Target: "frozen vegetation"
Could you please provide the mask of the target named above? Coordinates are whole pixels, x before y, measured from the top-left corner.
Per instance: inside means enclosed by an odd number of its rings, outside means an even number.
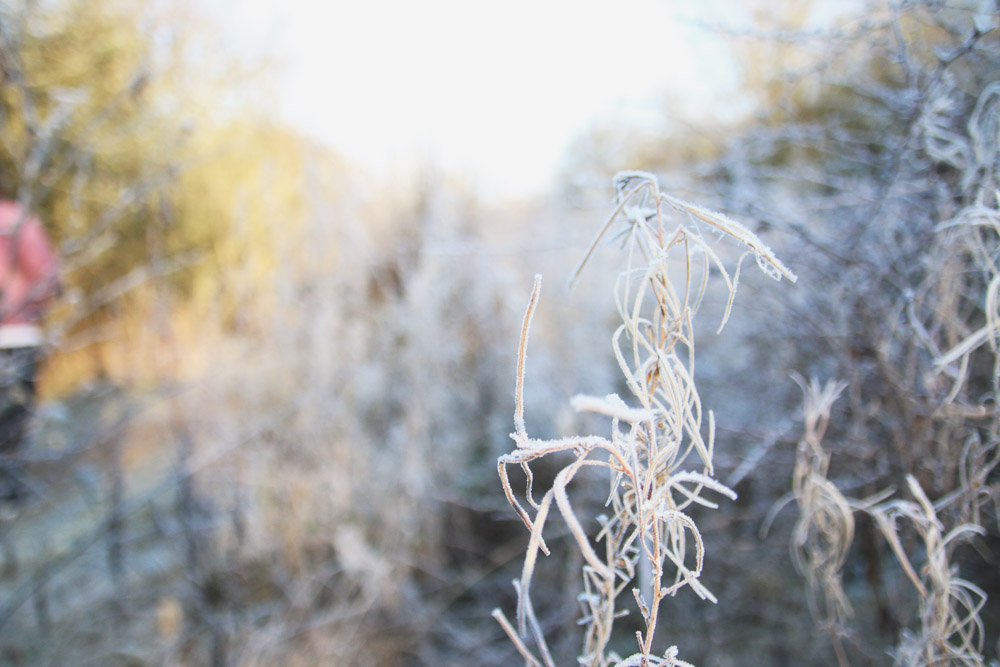
[[[232,70],[192,67],[201,46],[179,17],[109,1],[0,2],[0,196],[26,201],[49,226],[63,257],[65,294],[48,322],[52,340],[31,447],[4,464],[29,488],[29,500],[0,514],[0,664],[286,665],[997,665],[1000,648],[1000,411],[1000,30],[994,5],[970,0],[864,2],[818,32],[787,2],[751,30],[704,26],[740,54],[753,113],[738,121],[651,132],[597,128],[568,153],[562,189],[544,201],[484,205],[461,178],[430,170],[378,184],[323,148],[248,111],[261,96]],[[149,41],[137,26],[166,31]]]

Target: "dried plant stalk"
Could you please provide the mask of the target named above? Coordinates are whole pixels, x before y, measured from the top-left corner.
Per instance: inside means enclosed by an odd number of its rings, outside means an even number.
[[[498,469],[506,496],[531,533],[518,586],[517,630],[522,638],[531,633],[542,657],[538,658],[517,640],[518,650],[529,664],[551,664],[551,656],[531,611],[531,584],[539,551],[549,553],[541,536],[553,503],[565,521],[583,557],[584,592],[580,597],[585,629],[580,665],[683,665],[674,646],[656,655],[654,641],[661,602],[687,586],[703,599],[717,601],[699,580],[705,557],[703,539],[688,509],[695,504],[715,509],[716,504],[702,494],[708,490],[735,500],[736,493],[713,478],[714,419],[710,410],[705,414],[694,382],[695,364],[693,317],[706,290],[710,270],[717,269],[729,291],[720,331],[729,316],[743,258],[753,253],[759,266],[775,279],[795,277],[752,232],[732,220],[662,193],[654,176],[640,172],[623,172],[614,178],[618,203],[570,279],[572,284],[600,241],[616,223],[624,223],[620,233],[627,241],[627,263],[616,284],[616,301],[622,323],[612,337],[615,357],[638,406],[629,406],[615,394],[602,398],[578,395],[572,402],[575,409],[611,417],[610,437],[584,436],[552,440],[530,439],[523,424],[523,387],[524,359],[530,320],[538,301],[538,278],[525,316],[518,357],[514,451],[499,458]],[[597,518],[600,530],[591,536],[571,505],[568,489],[576,474],[586,467],[605,468],[609,479],[608,514]],[[616,618],[627,612],[617,606],[620,595],[630,588],[646,628],[637,634],[638,652],[623,659],[607,649]],[[530,497],[531,462],[559,451],[575,456],[559,473],[537,506]],[[705,225],[747,247],[731,274],[703,232]],[[536,511],[531,517],[517,499],[506,472],[507,465],[520,465],[528,476],[528,501]],[[648,572],[648,581],[640,588],[636,583],[640,572]],[[499,610],[494,613],[506,629],[511,627]]]
[[[829,422],[831,407],[845,387],[844,383],[828,382],[822,387],[814,377],[807,385],[801,377],[794,376],[804,394],[803,409],[805,421],[803,438],[799,442],[793,476],[793,496],[799,507],[799,517],[792,535],[792,556],[797,569],[806,577],[809,587],[808,603],[813,616],[824,630],[829,633],[840,665],[849,665],[840,639],[846,631],[846,620],[854,613],[842,587],[841,572],[854,536],[855,523],[851,503],[827,477],[830,457],[821,444]]]
[[[950,563],[951,552],[956,544],[972,536],[986,534],[981,526],[969,523],[960,525],[945,533],[936,509],[913,476],[907,474],[906,481],[915,501],[894,500],[874,507],[870,512],[920,596],[920,632],[916,636],[905,632],[895,659],[897,664],[909,667],[944,664],[952,665],[981,666],[986,664],[982,657],[984,630],[979,614],[987,599],[986,593],[968,580],[960,578]],[[919,577],[902,546],[897,523],[898,518],[907,518],[922,540],[926,556],[926,562]]]

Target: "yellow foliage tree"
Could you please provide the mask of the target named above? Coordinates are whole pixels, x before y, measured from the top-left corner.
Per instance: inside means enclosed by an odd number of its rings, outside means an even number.
[[[23,0],[0,1],[0,196],[17,200],[41,217],[61,252],[67,297],[50,318],[61,354],[52,365],[65,367],[57,384],[69,387],[90,374],[108,371],[107,351],[120,346],[123,321],[132,329],[149,329],[152,300],[171,302],[167,310],[214,307],[231,323],[254,292],[271,278],[278,238],[292,236],[304,213],[303,185],[307,163],[332,165],[326,175],[340,173],[337,161],[299,136],[263,120],[264,114],[246,110],[265,86],[236,61],[203,62],[205,42],[214,37],[211,26],[181,6],[152,10],[119,0],[63,0],[43,5]]]

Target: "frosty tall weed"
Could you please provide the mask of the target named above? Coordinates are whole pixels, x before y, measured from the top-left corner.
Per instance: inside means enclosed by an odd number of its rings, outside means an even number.
[[[498,608],[494,614],[529,665],[555,664],[531,603],[532,579],[539,552],[551,553],[542,535],[553,503],[565,521],[583,558],[583,592],[579,598],[585,630],[579,663],[592,666],[685,665],[674,646],[662,652],[654,641],[661,602],[687,586],[704,600],[717,600],[700,581],[705,558],[704,542],[689,509],[694,505],[718,508],[707,492],[735,499],[736,493],[713,478],[714,416],[703,409],[695,383],[695,336],[693,319],[706,293],[710,271],[717,269],[728,291],[719,331],[729,318],[743,260],[752,253],[761,269],[774,278],[797,279],[753,233],[735,221],[661,192],[654,176],[641,172],[622,172],[614,180],[618,203],[570,279],[572,284],[602,238],[620,222],[616,237],[624,240],[626,264],[616,283],[615,296],[621,323],[611,339],[615,358],[637,405],[630,405],[614,393],[602,398],[578,395],[571,400],[575,410],[611,417],[610,436],[587,435],[550,440],[530,438],[525,428],[523,392],[526,350],[531,320],[539,300],[541,277],[537,276],[522,328],[517,365],[514,450],[498,459],[498,471],[506,497],[530,532],[522,573],[515,585],[518,595],[516,629]],[[609,486],[607,513],[595,517],[599,529],[591,536],[570,502],[568,486],[583,468],[605,469]],[[645,627],[636,633],[637,652],[623,659],[609,647],[616,618],[628,613],[618,598],[629,588]],[[563,451],[573,455],[538,502],[533,498],[531,462]],[[703,231],[737,240],[746,249],[730,269]],[[525,507],[515,494],[506,470],[509,465],[520,465],[526,476]],[[533,638],[537,654],[522,641]]]

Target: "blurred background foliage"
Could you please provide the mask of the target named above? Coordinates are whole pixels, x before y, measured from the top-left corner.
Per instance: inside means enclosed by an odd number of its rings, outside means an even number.
[[[717,412],[719,478],[738,490],[741,500],[708,518],[706,583],[722,601],[717,607],[681,596],[665,608],[664,637],[694,664],[833,665],[830,632],[815,632],[805,580],[789,566],[794,509],[768,514],[788,498],[801,424],[801,393],[789,379],[791,371],[849,382],[830,426],[831,477],[845,493],[863,498],[915,475],[933,500],[964,493],[970,459],[986,472],[972,500],[941,515],[952,526],[968,520],[973,507],[986,534],[956,551],[954,566],[986,591],[984,659],[996,659],[998,630],[997,422],[995,349],[976,350],[962,378],[934,373],[933,360],[987,322],[987,287],[996,272],[996,230],[986,224],[953,234],[939,227],[971,207],[997,208],[997,104],[988,93],[1000,68],[996,6],[972,1],[855,3],[827,30],[808,28],[811,2],[763,3],[752,28],[742,31],[707,21],[705,29],[725,36],[743,65],[739,112],[711,122],[677,118],[666,98],[660,128],[597,124],[567,151],[559,195],[537,202],[483,204],[463,178],[430,168],[382,183],[268,115],[269,69],[220,59],[212,26],[193,5],[102,0],[2,1],[0,11],[0,196],[21,200],[40,216],[60,249],[66,294],[50,315],[51,347],[32,449],[23,461],[33,500],[0,525],[0,661],[10,664],[307,665],[512,664],[519,659],[488,613],[496,604],[509,608],[526,536],[496,480],[496,456],[509,449],[516,337],[533,272],[548,278],[533,330],[527,392],[529,431],[543,438],[597,428],[565,407],[574,392],[626,395],[610,354],[616,249],[602,249],[573,293],[557,291],[609,209],[611,174],[626,167],[656,172],[665,190],[745,220],[802,279],[792,290],[747,273],[727,333],[699,342],[702,397]],[[888,664],[905,631],[917,632],[917,601],[877,529],[862,517],[843,578],[857,617],[833,633],[845,641],[851,664]],[[578,567],[558,526],[547,540],[561,553],[540,565],[535,595],[561,664],[575,664]],[[607,490],[594,488],[595,514]]]

